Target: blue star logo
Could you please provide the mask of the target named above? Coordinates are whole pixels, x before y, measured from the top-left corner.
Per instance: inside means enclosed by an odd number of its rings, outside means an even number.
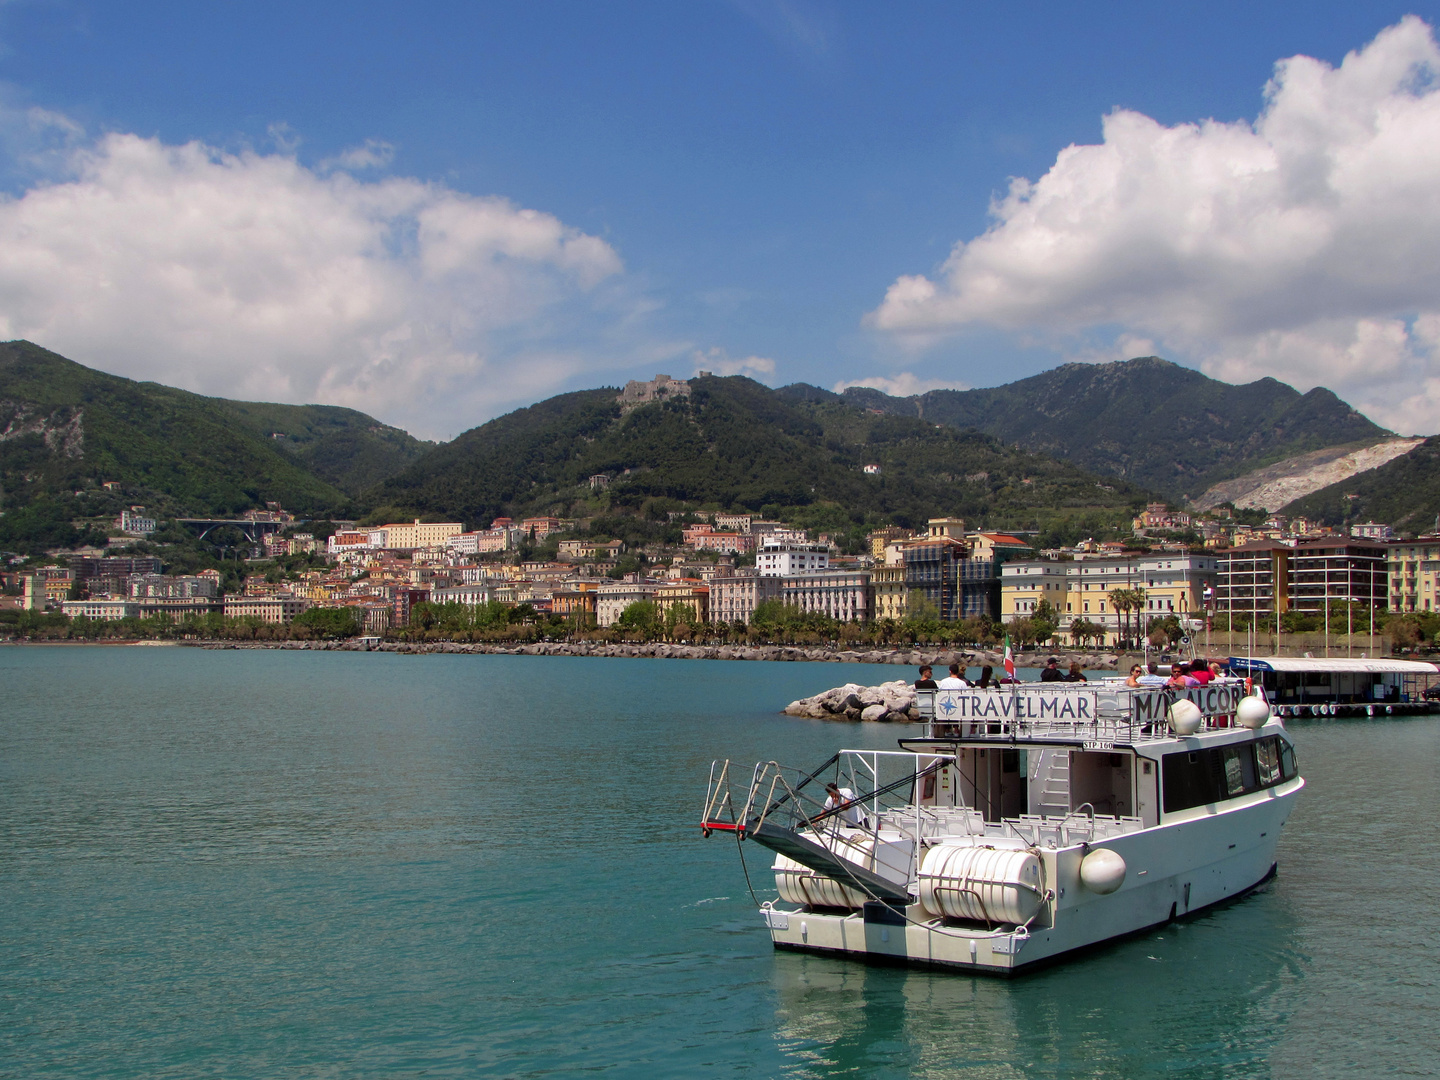
[[[940,703],[940,710],[948,717],[956,710],[957,706],[953,699],[947,696]]]

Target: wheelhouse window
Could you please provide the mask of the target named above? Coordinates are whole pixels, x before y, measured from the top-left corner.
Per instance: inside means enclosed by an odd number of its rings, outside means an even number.
[[[1196,806],[1220,802],[1293,779],[1297,774],[1293,748],[1278,736],[1269,736],[1251,742],[1164,755],[1163,761],[1163,811],[1173,813]]]

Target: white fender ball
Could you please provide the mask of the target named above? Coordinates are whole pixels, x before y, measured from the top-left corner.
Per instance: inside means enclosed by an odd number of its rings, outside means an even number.
[[[1192,735],[1199,731],[1203,721],[1203,714],[1199,707],[1193,702],[1188,699],[1180,699],[1170,706],[1167,714],[1170,725],[1175,734],[1183,736]]]
[[[1102,895],[1113,893],[1123,884],[1127,870],[1126,864],[1122,856],[1110,849],[1098,848],[1090,851],[1082,860],[1080,867],[1080,878],[1083,885],[1091,892]]]
[[[1269,720],[1271,713],[1269,705],[1261,698],[1254,696],[1244,698],[1238,705],[1235,714],[1238,724],[1246,728],[1257,729],[1261,727]]]

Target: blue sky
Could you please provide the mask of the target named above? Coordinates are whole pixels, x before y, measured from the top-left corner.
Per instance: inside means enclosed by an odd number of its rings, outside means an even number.
[[[1327,384],[1382,423],[1410,433],[1440,431],[1440,273],[1424,251],[1387,270],[1390,245],[1363,252],[1344,236],[1384,234],[1357,206],[1415,204],[1420,237],[1440,238],[1440,216],[1423,192],[1438,177],[1424,149],[1396,170],[1382,121],[1356,135],[1354,111],[1385,118],[1394,100],[1416,101],[1398,141],[1422,143],[1432,120],[1434,6],[1370,4],[849,5],[797,0],[667,4],[114,4],[0,2],[0,240],[21,253],[0,262],[0,327],[103,369],[223,395],[350,404],[425,435],[443,437],[550,393],[701,367],[832,387],[859,380],[894,388],[1000,384],[1072,359],[1104,360],[1152,350],[1235,382],[1272,374],[1303,388]],[[1277,61],[1304,54],[1336,70],[1353,51],[1381,73],[1327,89],[1297,73],[1276,99],[1321,130],[1293,159],[1371,160],[1361,180],[1323,169],[1310,178],[1334,198],[1255,190],[1229,225],[1211,220],[1232,193],[1206,170],[1252,175],[1249,160],[1289,141],[1204,131],[1178,150],[1172,133],[1210,119],[1255,129]],[[1056,165],[1069,145],[1110,147],[1154,170],[1143,199],[1107,179],[1103,159]],[[1040,186],[992,218],[1015,176]],[[1106,128],[1117,109],[1154,123]],[[1341,237],[1328,246],[1298,242],[1296,233]],[[1129,277],[1096,272],[1135,257]],[[1304,224],[1267,232],[1277,213]],[[1271,261],[1276,243],[1300,246]]]

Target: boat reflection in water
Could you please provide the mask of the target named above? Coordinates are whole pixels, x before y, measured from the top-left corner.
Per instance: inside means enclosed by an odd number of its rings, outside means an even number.
[[[1059,965],[1014,982],[849,962],[805,953],[779,952],[773,969],[777,1045],[799,1075],[902,1075],[918,1077],[1151,1076],[1155,1062],[1165,1062],[1166,1076],[1269,1075],[1286,1035],[1285,1013],[1291,1006],[1288,992],[1305,973],[1306,962],[1294,950],[1295,914],[1284,902],[1232,906],[1149,931],[1073,965]]]
[[[728,761],[713,763],[701,823],[706,834],[721,830],[771,852],[778,900],[763,901],[760,912],[777,948],[1006,975],[1055,960],[1066,953],[1181,918],[1242,895],[1274,874],[1279,834],[1302,787],[1292,743],[1264,700],[1236,678],[1189,689],[1131,688],[1116,680],[1085,684],[1031,684],[996,690],[919,691],[924,732],[893,751],[841,750],[817,769],[801,770],[766,762],[741,770]]]

